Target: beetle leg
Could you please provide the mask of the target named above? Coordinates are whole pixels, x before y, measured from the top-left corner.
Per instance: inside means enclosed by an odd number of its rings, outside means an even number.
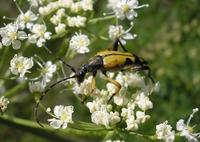
[[[91,84],[91,91],[89,95],[85,95],[81,102],[82,103],[84,104],[89,98],[90,95],[95,91],[96,87],[96,81],[95,76],[93,76]]]
[[[115,94],[114,92],[110,98],[109,97],[108,104],[117,93],[118,95],[118,91],[119,92],[121,88],[121,84],[115,80],[112,80],[114,79],[107,77],[106,74],[104,79],[110,82],[116,86],[116,89]]]
[[[150,78],[153,84],[155,84],[155,82],[152,77],[151,74],[151,69],[147,66],[142,66],[137,68],[136,67],[136,71],[147,70],[148,71],[147,76],[148,77]]]
[[[120,44],[122,48],[124,51],[124,52],[128,52],[124,46],[119,39],[116,39],[114,43],[113,50],[116,51],[118,50],[119,43]]]

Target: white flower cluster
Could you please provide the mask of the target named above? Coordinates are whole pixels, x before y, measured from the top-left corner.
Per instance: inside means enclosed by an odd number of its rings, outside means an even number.
[[[0,112],[2,112],[3,113],[7,107],[9,103],[9,100],[3,96],[1,96],[0,99]]]
[[[61,34],[67,31],[66,29],[67,27],[71,28],[72,27],[76,28],[80,28],[85,26],[87,21],[87,17],[79,15],[74,15],[74,13],[77,14],[81,11],[85,12],[94,10],[93,9],[93,1],[91,0],[83,0],[75,2],[72,0],[56,0],[58,1],[50,2],[45,6],[40,7],[39,10],[40,14],[46,16],[44,15],[48,15],[56,11],[56,13],[50,18],[51,24],[52,22],[55,26],[55,31],[57,34]],[[89,52],[89,50],[88,46],[90,43],[88,36],[80,33],[79,34],[75,33],[75,35],[71,38],[69,47],[75,51],[76,52],[82,54]],[[72,17],[71,15],[70,17],[70,13],[73,13]]]
[[[65,31],[66,26],[71,27],[75,27],[77,28],[84,27],[87,20],[87,18],[80,15],[74,16],[67,15],[70,13],[77,13],[80,11],[85,11],[83,12],[92,11],[93,9],[93,1],[91,0],[84,0],[76,2],[74,2],[71,0],[56,0],[58,1],[50,2],[45,6],[39,8],[39,11],[41,15],[48,15],[55,11],[57,11],[50,19],[51,23],[55,24],[53,25],[57,25],[55,28],[56,33],[61,33],[64,31]],[[60,27],[61,23],[62,25],[62,32],[58,32],[57,28]]]
[[[107,104],[102,100],[98,98],[92,102],[88,102],[87,105],[87,106],[92,114],[91,117],[92,122],[98,125],[103,125],[108,128],[108,127],[117,123],[121,120],[118,112],[116,110],[115,112],[111,111],[112,109],[112,105]]]
[[[50,2],[45,6],[39,8],[39,10],[40,14],[45,15],[43,16],[51,14],[52,12],[57,10],[61,8],[65,8],[70,10],[72,12],[76,13],[80,11],[92,11],[93,9],[93,1],[91,0],[82,0],[77,2],[73,2],[73,0],[56,0],[58,1]]]
[[[51,126],[56,129],[61,128],[67,128],[68,124],[69,123],[73,123],[72,119],[72,115],[74,111],[74,110],[73,106],[68,106],[59,105],[55,106],[53,110],[53,114],[50,114],[54,117],[50,119],[47,120],[49,121]],[[51,109],[49,108],[47,108],[47,113],[51,113]]]
[[[10,23],[5,26],[5,27],[0,28],[0,34],[2,38],[2,44],[5,46],[9,46],[12,44],[13,49],[18,50],[16,49],[20,49],[21,45],[21,41],[25,40],[26,38],[31,43],[37,43],[35,44],[39,47],[43,46],[44,43],[51,38],[51,32],[47,32],[46,29],[47,31],[46,25],[42,24],[36,24],[32,23],[34,22],[39,18],[30,10],[25,13],[21,12],[21,13],[18,17],[14,23]]]
[[[107,83],[107,90],[100,90],[96,89],[91,95],[91,91],[92,77],[88,77],[90,78],[84,80],[80,85],[74,83],[73,86],[73,92],[76,94],[83,94],[87,96],[90,95],[90,96],[96,98],[92,101],[86,104],[89,109],[91,114],[91,118],[92,122],[98,125],[103,125],[108,128],[113,125],[119,123],[123,122],[127,124],[126,130],[136,130],[139,128],[139,124],[145,123],[150,117],[150,115],[146,115],[146,111],[153,108],[153,105],[149,98],[149,95],[153,92],[157,91],[159,85],[154,85],[151,83],[146,84],[143,77],[141,77],[138,73],[124,72],[125,73],[119,72],[120,73],[116,74],[114,79],[121,84],[121,88],[119,93],[114,96],[113,100],[115,105],[122,109],[115,110],[110,103],[108,105],[108,101],[112,95],[116,92],[116,86],[110,83]],[[131,88],[129,87],[135,88],[137,91],[133,94],[129,94],[128,88]],[[114,75],[109,75],[112,76]]]
[[[133,21],[134,17],[137,17],[137,14],[135,10],[143,7],[147,7],[148,6],[147,4],[138,6],[140,5],[139,4],[138,0],[108,0],[108,2],[107,7],[111,9],[115,15],[117,19],[123,20],[127,19],[131,21],[132,19]],[[136,38],[136,34],[132,34],[128,32],[133,28],[133,22],[131,22],[131,25],[129,29],[125,31],[122,25],[118,25],[118,22],[116,26],[115,25],[111,25],[108,32],[110,40],[111,39],[120,39],[121,43],[124,45],[126,44],[126,40],[132,40]]]
[[[69,48],[77,52],[78,53],[82,54],[87,53],[89,52],[89,48],[88,47],[90,43],[90,41],[87,35],[81,33],[77,33],[73,36],[72,37],[69,44]]]
[[[87,18],[82,16],[74,16],[72,17],[68,16],[67,19],[67,23],[69,27],[84,27],[86,22]]]
[[[198,138],[200,138],[200,133],[194,133],[193,130],[194,127],[190,127],[189,124],[195,113],[198,112],[198,108],[194,108],[196,109],[193,109],[193,113],[190,116],[186,124],[185,124],[183,119],[180,119],[176,124],[176,128],[179,133],[178,135],[181,136],[185,137],[188,141],[189,142],[198,142]],[[166,121],[156,126],[156,134],[157,138],[165,141],[166,142],[173,142],[175,138],[175,131],[173,131],[171,126],[169,124],[168,126],[168,121]]]

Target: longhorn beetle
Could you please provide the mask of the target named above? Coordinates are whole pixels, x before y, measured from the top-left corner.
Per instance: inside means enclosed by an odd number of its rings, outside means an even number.
[[[116,39],[114,43],[113,50],[106,50],[98,52],[95,56],[89,59],[88,62],[82,65],[79,70],[75,70],[72,66],[66,63],[60,58],[57,58],[60,60],[76,74],[72,76],[64,78],[61,80],[53,84],[46,90],[42,93],[42,95],[37,103],[36,102],[35,113],[37,122],[41,125],[38,120],[37,117],[37,110],[40,102],[48,91],[55,86],[60,83],[72,78],[76,78],[79,84],[83,82],[85,77],[87,73],[91,73],[93,75],[92,86],[92,90],[94,90],[96,86],[95,76],[96,76],[97,71],[101,71],[105,76],[105,79],[114,84],[117,88],[116,92],[111,96],[108,102],[110,102],[114,95],[118,93],[120,91],[121,85],[116,81],[108,77],[106,74],[107,71],[117,71],[131,69],[134,71],[140,71],[147,70],[147,77],[149,77],[154,84],[154,80],[151,76],[151,70],[146,61],[142,58],[132,53],[128,52],[122,44],[119,39]],[[118,51],[118,49],[119,43],[122,48],[124,52]],[[83,101],[83,103],[86,99],[86,97]]]

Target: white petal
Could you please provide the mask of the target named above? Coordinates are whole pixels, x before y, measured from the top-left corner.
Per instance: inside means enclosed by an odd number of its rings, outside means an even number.
[[[6,37],[3,37],[2,40],[2,44],[5,46],[10,46],[11,44],[11,39]]]
[[[123,35],[123,39],[129,40],[134,39],[134,37],[131,33],[127,33]]]
[[[36,44],[38,47],[42,47],[44,42],[45,42],[45,39],[41,38],[40,37]]]
[[[17,50],[20,49],[21,45],[21,42],[18,40],[14,40],[13,39],[12,44],[13,49]]]
[[[133,10],[129,11],[127,14],[126,12],[126,16],[128,20],[133,20],[134,17],[137,17],[137,13]]]
[[[22,40],[27,39],[28,36],[27,35],[24,31],[18,31],[18,36],[17,34],[18,38],[18,39]]]
[[[65,122],[62,124],[62,127],[63,129],[67,128],[68,124],[69,123]]]
[[[61,120],[57,120],[53,118],[54,119],[50,119],[47,121],[50,121],[50,125],[54,128],[57,129],[61,127],[62,123],[62,121]]]
[[[176,127],[176,129],[179,131],[183,131],[186,127],[185,123],[184,125],[184,121],[185,120],[181,119],[177,122]]]
[[[36,43],[37,41],[37,37],[35,35],[31,35],[28,37],[28,41],[31,43]]]
[[[50,32],[46,32],[45,31],[44,38],[48,40],[52,38],[51,37],[52,33]]]

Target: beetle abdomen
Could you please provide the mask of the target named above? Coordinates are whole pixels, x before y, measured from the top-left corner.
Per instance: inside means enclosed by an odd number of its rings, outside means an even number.
[[[133,54],[127,52],[123,53],[125,52],[113,51],[104,51],[97,53],[97,56],[101,56],[103,60],[103,69],[106,70],[117,70],[121,69],[126,66],[126,67],[130,65],[134,65],[132,64],[134,63],[136,58],[135,57]]]

